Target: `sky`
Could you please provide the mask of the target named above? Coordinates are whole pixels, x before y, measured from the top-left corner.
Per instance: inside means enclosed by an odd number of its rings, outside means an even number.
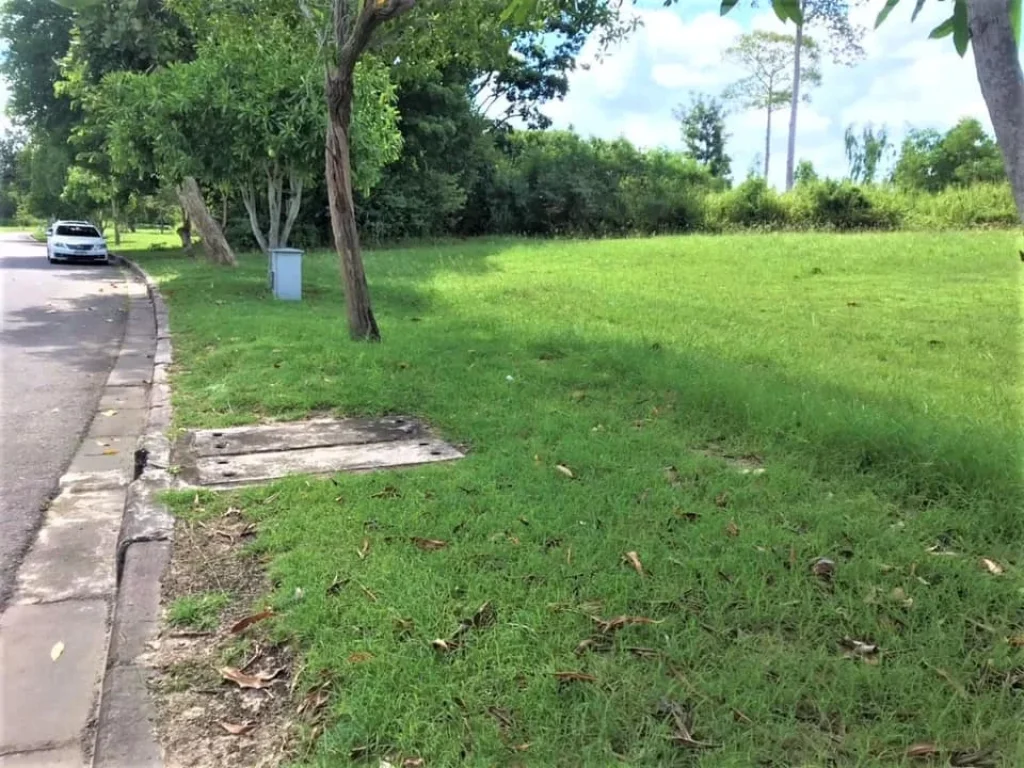
[[[764,1],[759,9],[739,7],[726,17],[718,15],[719,0],[681,0],[668,9],[650,0],[641,0],[634,8],[644,24],[630,38],[595,61],[596,45],[588,41],[579,60],[590,65],[571,74],[569,93],[564,101],[548,104],[544,110],[557,128],[573,127],[582,134],[611,139],[622,136],[643,147],[682,148],[679,127],[671,111],[700,91],[718,96],[727,85],[743,76],[743,71],[722,61],[724,52],[741,33],[756,29],[788,31]],[[991,133],[991,126],[980,92],[970,51],[962,60],[953,49],[951,39],[930,40],[927,33],[949,14],[949,3],[928,2],[913,25],[909,20],[914,3],[902,2],[878,30],[871,29],[884,0],[873,0],[853,7],[850,18],[867,30],[862,43],[866,56],[852,68],[825,62],[822,85],[811,93],[811,102],[799,108],[796,159],[809,159],[821,175],[843,177],[847,170],[842,134],[849,123],[885,125],[898,144],[908,127],[948,129],[962,116],[976,116]],[[764,157],[765,113],[736,111],[726,119],[734,179],[743,179],[756,159]],[[769,182],[780,187],[784,178],[789,109],[774,113]]]

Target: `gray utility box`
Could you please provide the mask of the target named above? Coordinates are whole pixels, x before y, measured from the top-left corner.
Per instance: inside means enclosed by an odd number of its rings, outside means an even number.
[[[274,298],[284,300],[302,300],[302,261],[303,251],[296,249],[280,248],[271,250],[269,269],[269,282]]]

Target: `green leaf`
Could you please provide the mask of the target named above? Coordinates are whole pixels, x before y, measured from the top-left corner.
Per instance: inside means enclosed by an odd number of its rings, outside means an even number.
[[[1009,9],[1011,25],[1013,30],[1015,41],[1019,48],[1021,41],[1022,15],[1022,4],[1021,0],[1010,0],[1010,7]]]
[[[953,17],[950,17],[932,30],[929,34],[929,38],[934,39],[939,39],[948,36],[953,33],[954,27],[954,22]]]
[[[901,0],[887,0],[885,5],[876,17],[875,26],[876,29],[884,22],[891,12],[898,4]]]
[[[772,7],[777,17],[783,22],[792,21],[797,25],[801,25],[803,21],[800,0],[772,0]]]
[[[511,0],[502,13],[500,19],[502,22],[513,21],[518,24],[524,23],[531,15],[535,13],[539,4],[539,0]]]
[[[958,54],[963,58],[969,45],[970,35],[966,0],[956,0],[954,7],[953,22],[954,27],[953,32],[954,45]]]
[[[911,21],[915,21],[925,4],[926,0],[917,0],[915,7],[912,14]]]
[[[720,11],[720,15],[724,16],[730,12],[739,2],[739,0],[722,0]]]

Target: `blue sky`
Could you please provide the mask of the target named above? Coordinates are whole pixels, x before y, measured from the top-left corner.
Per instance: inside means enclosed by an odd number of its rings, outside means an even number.
[[[545,109],[557,128],[571,125],[580,133],[608,138],[623,136],[642,146],[681,148],[678,126],[672,117],[673,107],[700,91],[717,94],[743,73],[723,61],[723,52],[741,33],[756,29],[785,30],[764,1],[756,9],[746,3],[724,18],[718,15],[718,0],[683,0],[666,9],[658,0],[643,0],[633,7],[644,25],[629,39],[595,61],[596,47],[588,43],[580,60],[592,65],[572,74],[568,98]],[[847,169],[842,137],[847,124],[885,124],[898,143],[909,126],[947,129],[962,116],[977,116],[990,129],[970,53],[963,59],[957,57],[950,40],[928,40],[928,32],[948,15],[949,4],[930,0],[915,23],[909,23],[913,2],[903,2],[878,31],[870,29],[883,0],[872,0],[853,9],[851,17],[868,31],[862,41],[867,56],[852,68],[825,63],[822,84],[801,107],[796,157],[810,159],[821,173],[842,177]],[[764,113],[736,112],[727,120],[734,177],[743,178],[754,160],[764,152]],[[774,114],[770,181],[779,186],[784,174],[788,111]]]

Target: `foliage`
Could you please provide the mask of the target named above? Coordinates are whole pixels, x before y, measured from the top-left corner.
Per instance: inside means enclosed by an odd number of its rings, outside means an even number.
[[[776,111],[788,105],[792,92],[792,73],[794,62],[795,37],[789,34],[758,30],[740,36],[734,45],[727,49],[726,56],[749,72],[747,76],[726,89],[724,98],[729,101],[736,101],[744,109]],[[802,81],[806,86],[820,83],[820,55],[817,44],[812,38],[805,36],[803,40]]]
[[[968,21],[967,0],[953,0],[953,9],[950,16],[931,31],[929,37],[935,39],[951,37],[955,48],[960,56],[964,56],[970,44],[971,32]],[[1022,18],[1022,0],[1006,0],[1012,28],[1018,45],[1021,40]],[[901,0],[887,0],[876,18],[875,27],[881,26]],[[915,21],[926,0],[916,0],[911,21]]]
[[[819,176],[811,161],[805,159],[798,162],[795,169],[795,184],[800,185],[815,182],[819,180]]]
[[[716,194],[709,195],[705,202],[706,220],[705,225],[714,232],[738,228],[769,229],[779,229],[787,227],[786,208],[779,194],[769,187],[763,178],[749,178],[731,190]]]
[[[893,173],[893,180],[900,188],[936,192],[951,186],[967,186],[977,183],[1003,182],[1006,178],[1002,157],[994,140],[986,134],[979,121],[973,118],[963,118],[944,135],[932,129],[910,131],[903,143]]]
[[[888,206],[877,206],[864,189],[850,182],[828,179],[801,184],[786,200],[790,203],[789,214],[790,222],[794,227],[845,231],[868,229],[895,229],[900,225],[902,213],[899,209]]]
[[[704,94],[699,94],[693,97],[689,106],[679,106],[673,111],[674,116],[680,123],[682,136],[688,155],[709,171],[713,177],[729,180],[731,159],[725,152],[725,145],[728,135],[725,130],[725,107],[719,100]]]
[[[889,139],[888,130],[884,125],[876,129],[869,123],[862,127],[859,136],[852,124],[847,127],[844,134],[844,145],[850,168],[849,176],[852,181],[867,184],[874,184],[882,165],[894,154],[894,148]]]
[[[649,766],[899,766],[909,745],[934,737],[944,750],[992,749],[995,761],[1016,763],[1024,703],[1006,684],[1020,674],[1021,652],[1005,640],[1020,633],[1021,402],[1018,337],[1020,265],[1008,260],[1014,233],[690,237],[598,242],[480,241],[374,253],[367,262],[388,344],[372,350],[338,344],[336,267],[333,258],[311,253],[304,264],[308,299],[296,307],[268,300],[263,259],[246,259],[230,274],[166,254],[140,256],[165,289],[176,324],[175,414],[181,425],[217,427],[331,410],[342,415],[418,414],[452,442],[474,446],[465,460],[395,473],[300,478],[200,500],[211,516],[235,506],[258,523],[257,550],[269,560],[279,630],[302,651],[297,688],[343,680],[343,702],[325,708],[324,731],[304,765],[337,766],[358,747],[370,764],[421,759],[428,765]],[[714,745],[701,752],[678,745],[657,707],[660,699],[690,703],[691,736]],[[466,631],[451,655],[431,648],[489,601],[496,621]],[[642,615],[662,623],[625,627],[607,641],[594,619]],[[879,644],[878,666],[844,656],[844,637]],[[831,583],[815,578],[811,566],[823,556],[836,564]],[[436,553],[415,549],[413,536],[450,541]],[[554,672],[589,672],[597,682],[558,682]],[[638,552],[644,576],[621,561],[628,550]],[[1006,567],[994,577],[978,562],[984,556]],[[174,498],[178,511],[194,506],[191,490]],[[764,474],[740,473],[763,460]]]

